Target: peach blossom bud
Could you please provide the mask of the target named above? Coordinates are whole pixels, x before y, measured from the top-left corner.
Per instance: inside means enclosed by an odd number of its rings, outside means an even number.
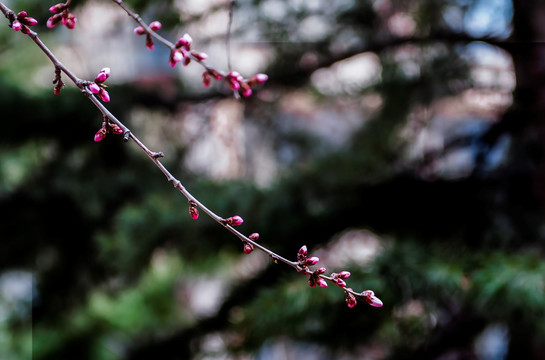
[[[306,257],[308,253],[308,251],[306,245],[304,245],[299,249],[298,254],[298,255]]]
[[[191,55],[197,59],[199,61],[207,60],[208,56],[207,54],[203,52],[191,51]]]
[[[184,47],[187,49],[185,50],[190,50],[191,45],[192,43],[192,39],[190,35],[186,33],[177,41],[175,45],[177,48]]]
[[[319,285],[321,287],[327,287],[328,285],[326,281],[322,278],[318,278],[316,281],[318,286]]]
[[[341,271],[338,275],[339,278],[344,279],[348,279],[346,278],[350,277],[351,273],[347,271]]]
[[[17,19],[21,20],[22,19],[28,15],[29,14],[25,11],[20,11],[17,15]]]
[[[306,259],[303,265],[312,266],[318,263],[319,262],[319,258],[317,257],[311,257],[307,259]]]
[[[257,241],[259,238],[259,234],[257,233],[253,233],[249,235],[249,239],[253,241]]]
[[[46,24],[47,28],[52,28],[56,26],[61,20],[62,16],[59,14],[55,15],[54,15],[49,18],[48,19]]]
[[[54,95],[59,95],[61,91],[62,88],[59,86],[55,86],[54,89]]]
[[[324,267],[323,267],[316,269],[314,272],[314,274],[322,274],[326,272],[326,268]]]
[[[249,243],[245,243],[244,245],[244,249],[243,249],[245,254],[249,254],[254,250],[254,246],[253,245]]]
[[[193,205],[190,205],[189,209],[189,213],[191,217],[193,220],[197,220],[199,217],[199,212],[197,207]]]
[[[22,25],[20,21],[16,20],[14,21],[13,21],[12,25],[12,29],[16,31],[20,31],[22,29]]]
[[[67,6],[63,3],[59,3],[55,5],[54,5],[49,8],[49,11],[55,14],[58,13],[59,13],[65,9],[66,7]]]
[[[159,21],[153,21],[153,22],[149,24],[150,29],[154,31],[157,31],[161,29],[162,25]]]
[[[135,33],[133,34],[140,35],[138,36],[146,34],[146,30],[141,26],[137,26],[139,27],[134,28],[133,32]]]
[[[111,123],[113,124],[109,124],[109,130],[113,133],[119,135],[123,133],[123,131],[121,127],[120,128],[117,124]]]
[[[174,50],[172,55],[173,61],[177,62],[181,62],[184,58],[184,53],[178,50]]]
[[[22,20],[23,23],[28,26],[33,26],[37,24],[39,22],[35,19],[27,16],[28,17],[24,17]]]
[[[109,94],[105,89],[101,88],[99,94],[98,94],[102,101],[105,102],[110,102],[110,98]]]
[[[235,91],[238,91],[240,88],[240,83],[235,80],[231,79],[229,79],[228,84],[231,89]]]
[[[92,83],[88,85],[88,89],[94,94],[98,94],[99,93],[101,88],[96,83]]]
[[[184,59],[184,66],[188,66],[190,64],[191,60],[191,58],[187,56]]]
[[[65,18],[62,19],[66,21],[63,21],[63,23],[70,29],[74,29],[77,21],[77,19],[74,14],[71,13]]]
[[[231,217],[230,217],[226,219],[225,220],[226,223],[232,226],[238,226],[242,224],[243,223],[243,219],[240,216],[236,215]]]
[[[360,294],[369,305],[376,307],[382,307],[383,303],[379,298],[375,296],[374,292],[371,290],[365,290]]]
[[[102,83],[106,81],[109,78],[110,74],[110,68],[103,68],[97,75],[95,79],[95,82],[98,83]]]
[[[219,81],[220,80],[221,80],[223,76],[218,72],[217,71],[212,69],[208,69],[208,73],[214,78]]]
[[[357,303],[357,301],[354,295],[350,293],[347,293],[346,297],[346,301],[347,305],[349,308],[353,308]]]
[[[242,95],[245,97],[249,97],[252,93],[252,91],[250,87],[247,83],[241,81],[240,86],[242,90]]]
[[[94,139],[95,142],[98,142],[104,139],[107,133],[107,131],[105,127],[104,126],[95,134]]]
[[[346,287],[347,284],[346,283],[343,279],[339,278],[338,277],[335,281],[337,285],[343,288]]]
[[[209,87],[211,82],[211,75],[206,71],[202,73],[202,80],[203,84],[205,87]]]
[[[154,43],[152,37],[148,34],[147,33],[145,43],[146,47],[150,50],[153,50],[154,48]]]

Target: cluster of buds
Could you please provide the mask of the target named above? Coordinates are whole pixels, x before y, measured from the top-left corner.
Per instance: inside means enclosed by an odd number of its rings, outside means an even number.
[[[308,252],[307,248],[304,244],[299,250],[297,256],[297,258],[299,265],[303,269],[308,269],[308,266],[312,266],[317,264],[319,262],[319,258],[317,257],[311,257],[307,258]]]
[[[316,286],[317,285],[321,287],[326,287],[328,286],[326,280],[319,276],[327,271],[325,267],[322,267],[317,269],[313,272],[310,275],[309,279],[309,283],[310,287],[315,288]]]
[[[245,254],[250,254],[254,249],[254,245],[246,241],[245,240],[243,250]],[[253,241],[257,241],[259,238],[259,234],[257,233],[253,233],[249,235],[249,239]]]
[[[332,273],[330,277],[338,286],[342,288],[346,287],[347,284],[346,283],[344,280],[351,276],[350,272],[346,271],[342,271],[339,273]]]
[[[153,50],[154,48],[154,43],[151,35],[144,27],[140,26],[139,26],[134,29],[134,33],[137,35],[141,36],[142,35],[146,35],[146,40],[145,42],[146,46],[149,50]],[[157,31],[161,29],[162,25],[159,21],[154,21],[149,24],[149,28],[153,31]]]
[[[69,11],[68,3],[59,3],[54,5],[49,8],[49,11],[55,15],[51,16],[47,21],[47,27],[52,28],[56,26],[60,21],[64,25],[69,29],[74,29],[75,25],[76,25],[77,19],[75,15]]]
[[[100,71],[96,77],[94,82],[90,83],[87,87],[93,94],[98,94],[101,100],[105,102],[109,102],[110,98],[109,94],[105,89],[106,85],[104,83],[110,76],[110,67],[105,67]]]
[[[195,201],[191,200],[189,202],[189,213],[191,217],[193,220],[197,220],[199,217],[199,213],[197,205]]]
[[[106,137],[107,133],[111,132],[118,135],[123,133],[123,130],[117,124],[111,123],[108,121],[103,121],[102,126],[97,132],[94,137],[94,141],[97,142],[101,141]]]
[[[11,24],[12,29],[16,31],[20,31],[24,34],[29,34],[30,32],[29,26],[33,26],[37,24],[38,22],[37,20],[31,17],[27,16],[28,15],[26,11],[20,11],[16,16],[16,18]]]
[[[260,73],[253,76],[250,79],[246,80],[236,71],[232,71],[227,74],[226,79],[228,86],[234,91],[238,92],[240,91],[244,97],[249,97],[252,93],[252,89],[255,85],[265,83],[268,79],[268,75]],[[204,73],[203,75],[203,84],[204,82]]]
[[[192,42],[192,39],[190,35],[186,33],[177,41],[169,57],[169,63],[172,68],[179,62],[183,62],[184,66],[186,66],[190,63],[191,59],[190,54]],[[207,57],[206,54],[202,54],[202,61]]]
[[[243,218],[237,215],[224,219],[221,221],[224,225],[237,226],[241,225],[243,222],[244,221]]]

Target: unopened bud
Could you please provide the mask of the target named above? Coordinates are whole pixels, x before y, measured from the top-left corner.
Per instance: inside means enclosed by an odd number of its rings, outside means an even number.
[[[319,285],[321,287],[327,287],[328,285],[326,281],[322,278],[318,278],[316,281],[318,286]]]
[[[243,219],[240,216],[236,215],[225,219],[225,222],[229,225],[234,226],[238,226],[242,224],[243,223]]]
[[[92,83],[88,85],[88,89],[94,94],[98,94],[100,91],[101,87],[95,83]]]
[[[251,244],[246,242],[244,245],[244,250],[243,248],[244,253],[249,254],[254,250],[254,246]]]
[[[154,21],[149,24],[150,29],[154,31],[157,31],[161,29],[162,25],[159,21]]]
[[[57,3],[59,4],[54,5],[49,8],[49,11],[55,14],[62,12],[66,7],[66,4],[62,3]]]
[[[341,287],[342,288],[346,287],[347,284],[346,283],[343,279],[339,278],[338,277],[335,281],[337,285]]]
[[[191,55],[197,59],[199,61],[207,60],[208,56],[207,54],[203,52],[191,51]]]
[[[249,239],[253,241],[257,241],[259,238],[259,234],[257,233],[253,233],[249,235]]]
[[[27,16],[22,19],[23,24],[27,25],[28,26],[33,26],[39,23],[38,22],[36,19]]]
[[[374,292],[371,290],[365,290],[360,294],[369,305],[376,307],[382,307],[383,303],[379,298],[375,296]]]
[[[154,43],[152,37],[148,34],[147,33],[145,43],[146,47],[150,50],[153,50],[154,48]]]
[[[311,257],[307,259],[306,259],[303,265],[312,266],[318,263],[319,262],[319,258],[317,257]]]
[[[105,89],[101,88],[99,94],[98,94],[102,101],[105,102],[110,102],[110,98],[109,94]]]
[[[17,20],[18,18],[20,20],[24,18],[29,14],[25,11],[20,11],[17,15]]]
[[[67,18],[63,18],[63,22],[65,26],[69,29],[74,29],[77,22],[77,19],[74,14],[70,13]]]
[[[350,277],[351,273],[347,271],[341,271],[338,275],[339,278],[344,279],[348,279],[346,278]]]
[[[197,220],[199,217],[199,212],[197,207],[193,205],[190,205],[189,209],[189,213],[191,217],[193,220]]]
[[[109,130],[113,133],[119,135],[123,133],[123,131],[121,127],[116,124],[112,123],[113,124],[109,124]]]
[[[13,20],[12,26],[11,24],[13,30],[18,31],[20,31],[22,29],[22,25],[20,21],[16,20],[14,22]]]
[[[353,308],[357,303],[356,297],[351,293],[348,293],[347,291],[346,300],[347,305],[349,308]]]
[[[56,26],[61,20],[62,17],[61,14],[57,14],[48,18],[47,22],[46,23],[47,28],[52,28]]]
[[[176,48],[184,47],[187,49],[185,50],[190,50],[192,42],[192,39],[190,35],[186,33],[175,43]]]
[[[146,30],[141,26],[137,26],[139,27],[134,28],[133,33],[134,31],[134,34],[138,35],[142,35],[146,34]]]
[[[99,131],[95,134],[94,139],[95,142],[98,142],[104,139],[107,133],[106,127],[103,126]]]
[[[298,254],[298,255],[303,256],[307,256],[308,252],[306,245],[304,245],[299,249]]]
[[[202,73],[202,80],[203,84],[205,87],[209,87],[211,82],[211,75],[206,71]]]

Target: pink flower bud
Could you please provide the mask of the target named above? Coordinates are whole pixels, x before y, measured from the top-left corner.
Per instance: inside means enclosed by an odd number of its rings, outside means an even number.
[[[65,9],[66,7],[67,6],[63,3],[59,3],[55,5],[54,5],[49,8],[49,11],[55,14],[59,13]]]
[[[13,21],[12,25],[12,29],[16,31],[20,31],[22,29],[22,25],[20,21],[16,20],[14,21]]]
[[[149,24],[150,29],[154,31],[157,31],[161,29],[162,25],[159,21],[153,21],[153,22]]]
[[[217,71],[212,69],[208,69],[208,73],[214,78],[219,81],[220,80],[221,80],[223,76],[218,72]]]
[[[253,241],[257,241],[259,238],[259,234],[257,233],[253,233],[249,235],[249,239]]]
[[[133,32],[135,33],[133,34],[140,35],[138,36],[146,34],[146,30],[141,26],[137,26],[139,27],[134,28]]]
[[[105,102],[110,102],[110,97],[108,92],[103,88],[101,88],[99,94],[98,94],[102,101]]]
[[[321,287],[327,287],[328,285],[326,281],[322,278],[318,278],[316,281],[318,286],[319,285]]]
[[[113,133],[119,135],[123,133],[123,132],[122,128],[117,125],[118,124],[113,123],[111,124],[109,124],[109,130]]]
[[[207,54],[203,52],[191,51],[191,55],[197,59],[199,61],[207,60],[208,56]]]
[[[99,93],[101,88],[96,83],[92,83],[88,85],[88,89],[94,94],[98,94]]]
[[[97,76],[96,75],[95,82],[98,83],[102,83],[106,81],[109,78],[111,71],[109,67],[104,67],[106,68],[101,69]]]
[[[206,71],[202,73],[202,80],[203,84],[205,87],[209,87],[211,82],[211,75]]]
[[[193,205],[190,205],[189,209],[189,213],[191,217],[193,220],[197,220],[199,217],[199,212],[197,207]]]
[[[258,83],[263,83],[267,81],[268,79],[268,75],[261,73],[259,73],[254,76]]]
[[[240,83],[235,80],[231,79],[229,79],[228,84],[231,89],[235,91],[238,91],[240,88]]]
[[[244,97],[248,97],[251,96],[252,92],[252,90],[248,84],[243,82],[240,84],[242,90],[242,94]]]
[[[105,127],[104,126],[95,134],[94,139],[95,142],[98,142],[104,139],[107,133],[107,131]]]
[[[307,259],[306,259],[303,265],[312,266],[318,263],[319,262],[319,258],[317,257],[311,257]]]
[[[338,277],[342,279],[346,279],[350,277],[351,273],[347,271],[341,271],[338,275]]]
[[[77,21],[77,19],[74,14],[70,13],[67,17],[63,17],[62,20],[63,20],[63,24],[69,29],[74,29]]]
[[[229,225],[234,226],[238,226],[242,224],[243,223],[243,219],[240,216],[236,215],[225,219],[225,222]]]
[[[62,88],[58,86],[55,86],[54,89],[54,95],[59,95],[61,91]]]
[[[153,50],[154,48],[154,43],[152,37],[148,34],[147,33],[145,43],[146,47],[150,50]]]
[[[379,298],[375,296],[374,292],[371,290],[366,290],[361,293],[361,295],[368,304],[375,307],[382,307],[383,303]]]
[[[192,43],[192,39],[190,35],[186,33],[175,43],[176,48],[184,47],[187,49],[185,50],[190,50],[190,48]]]
[[[335,281],[337,285],[341,287],[342,288],[346,287],[347,284],[346,283],[343,279],[339,278],[338,277]]]
[[[55,15],[54,15],[49,18],[48,19],[46,24],[47,28],[52,28],[56,26],[61,20],[62,16],[59,14]]]
[[[18,18],[20,20],[24,18],[29,14],[25,11],[20,11],[17,15],[17,20]]]
[[[183,51],[178,50],[174,50],[172,54],[173,61],[177,63],[177,62],[181,62],[184,58],[184,53],[181,52]]]
[[[22,20],[23,23],[28,26],[33,26],[39,23],[38,22],[36,19],[26,16],[28,17],[24,17]]]
[[[244,249],[243,249],[245,254],[249,254],[254,250],[254,246],[253,245],[249,243],[245,243],[244,245]]]
[[[30,33],[30,29],[25,25],[22,25],[21,32],[24,34],[28,34]]]
[[[353,308],[357,303],[357,301],[354,295],[350,293],[347,292],[346,299],[347,306],[350,308]]]
[[[188,66],[190,64],[191,60],[191,58],[187,56],[184,59],[184,66]]]
[[[306,245],[304,245],[299,249],[298,254],[298,255],[307,257],[308,251]]]
[[[312,273],[317,274],[322,274],[326,272],[326,268],[324,267],[322,267],[317,269]]]

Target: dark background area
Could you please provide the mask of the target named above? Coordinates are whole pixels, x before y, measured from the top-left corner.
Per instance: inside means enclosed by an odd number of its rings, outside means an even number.
[[[159,44],[150,53],[141,38],[131,34],[135,24],[111,1],[73,1],[72,10],[79,19],[75,29],[45,28],[50,2],[4,1],[14,11],[25,10],[39,21],[36,31],[57,56],[81,78],[92,79],[103,66],[111,66],[109,109],[154,151],[165,151],[164,163],[198,199],[221,216],[241,215],[245,221],[240,230],[246,234],[260,232],[260,243],[292,261],[303,244],[330,271],[350,270],[349,286],[358,291],[372,288],[385,305],[379,309],[360,302],[352,310],[346,306],[343,291],[334,287],[310,289],[306,278],[256,251],[246,256],[239,240],[203,214],[196,222],[187,215],[187,201],[134,144],[110,133],[100,144],[92,141],[103,120],[99,111],[71,83],[57,96],[53,95],[53,67],[28,37],[10,30],[5,19],[0,29],[0,336],[1,359],[526,359],[545,358],[545,161],[544,154],[545,76],[545,4],[538,0],[376,0],[321,2],[243,0],[235,2],[231,44],[232,67],[247,77],[263,71],[270,79],[249,98],[236,100],[223,82],[202,88],[200,65],[168,67],[168,51]],[[161,34],[173,42],[186,31],[194,38],[194,48],[208,53],[216,68],[227,69],[225,37],[229,8],[228,1],[127,1],[146,21],[161,20]]]

